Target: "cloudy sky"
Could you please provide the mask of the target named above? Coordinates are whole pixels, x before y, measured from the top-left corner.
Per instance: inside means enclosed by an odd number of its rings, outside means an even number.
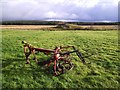
[[[50,20],[57,21],[55,20],[66,21],[107,21],[118,21],[118,3],[120,0],[1,0],[0,3],[2,10],[2,20]]]

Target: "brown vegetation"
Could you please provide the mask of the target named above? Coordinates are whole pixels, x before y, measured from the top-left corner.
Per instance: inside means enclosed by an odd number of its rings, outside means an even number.
[[[117,30],[118,29],[118,25],[83,25],[69,24],[60,24],[56,25],[0,25],[0,29],[8,29],[13,30],[11,29],[18,30]]]
[[[56,27],[55,25],[0,25],[0,29],[9,29],[22,30],[32,30],[45,29]]]

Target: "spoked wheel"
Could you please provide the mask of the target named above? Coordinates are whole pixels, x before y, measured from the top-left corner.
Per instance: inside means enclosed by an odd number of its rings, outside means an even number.
[[[56,67],[57,71],[57,75],[59,76],[59,75],[63,74],[69,70],[70,70],[74,67],[73,66],[72,62],[69,61],[69,62],[60,61],[62,62],[58,62]]]

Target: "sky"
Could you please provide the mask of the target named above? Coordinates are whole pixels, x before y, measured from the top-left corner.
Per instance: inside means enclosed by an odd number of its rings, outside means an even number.
[[[87,21],[94,22],[98,21],[103,22],[111,22],[118,21],[118,3],[120,0],[1,0],[0,3],[1,7],[0,8],[2,11],[2,17],[0,17],[0,20],[6,21],[7,20],[38,20],[55,21],[78,21],[83,22]]]

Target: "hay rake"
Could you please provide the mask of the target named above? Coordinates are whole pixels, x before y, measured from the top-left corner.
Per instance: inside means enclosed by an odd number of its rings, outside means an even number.
[[[53,50],[49,49],[38,48],[34,47],[30,44],[25,41],[22,41],[22,42],[24,45],[24,52],[26,59],[26,64],[30,64],[29,56],[32,54],[34,55],[34,60],[35,60],[37,64],[41,64],[46,65],[49,67],[53,61],[54,65],[53,66],[54,75],[57,76],[64,73],[68,70],[72,69],[73,67],[73,65],[70,58],[70,54],[75,53],[76,53],[76,54],[80,59],[83,63],[84,64],[86,63],[83,57],[82,58],[82,54],[78,51],[80,50],[77,50],[74,46],[70,46],[62,47],[63,46],[57,47],[54,49]],[[51,55],[50,59],[42,62],[38,62],[38,61],[35,54],[37,52],[42,52],[47,55]],[[69,48],[70,48],[74,49],[71,51],[65,50]]]

